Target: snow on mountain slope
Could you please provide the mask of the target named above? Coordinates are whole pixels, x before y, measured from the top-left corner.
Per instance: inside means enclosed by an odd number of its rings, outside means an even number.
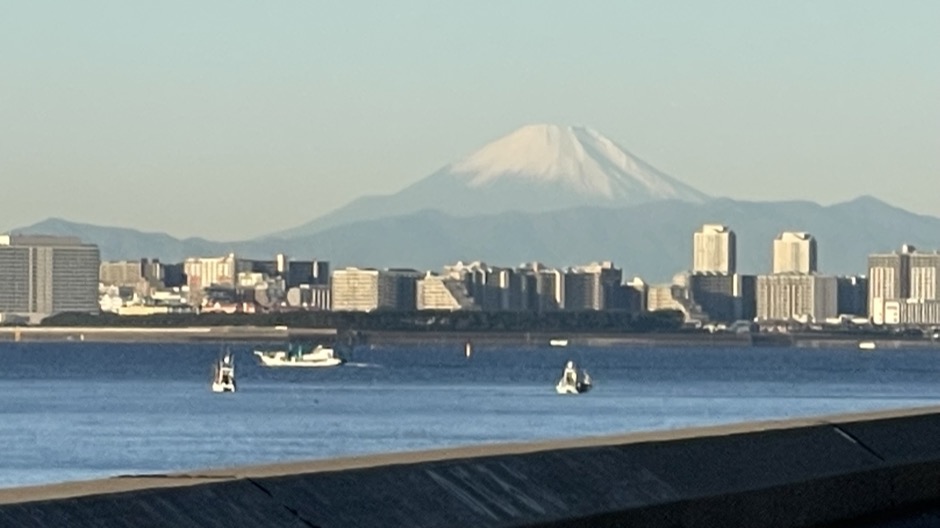
[[[635,203],[657,199],[680,199],[690,201],[701,201],[706,195],[661,172],[633,155],[593,129],[582,127],[565,127],[544,124],[525,126],[506,136],[485,146],[470,156],[449,166],[449,170],[471,188],[482,188],[507,178],[525,179],[535,183],[557,183],[578,193],[616,201],[624,200]]]
[[[344,224],[418,212],[422,210],[437,210],[452,216],[467,216],[510,212],[546,212],[586,206],[620,207],[668,199],[699,203],[708,199],[707,195],[660,171],[627,151],[608,138],[589,128],[541,124],[525,126],[484,146],[475,152],[392,195],[365,196],[305,224],[273,235],[277,237],[303,236]]]

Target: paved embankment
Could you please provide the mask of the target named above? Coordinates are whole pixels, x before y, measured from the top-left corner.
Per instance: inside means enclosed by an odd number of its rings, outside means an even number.
[[[748,424],[540,443],[499,445],[273,465],[147,477],[131,477],[0,491],[0,525],[12,527],[47,526],[156,526],[415,527],[541,527],[584,526],[714,527],[723,526],[770,527],[817,526],[850,519],[858,523],[875,514],[900,515],[940,497],[940,407],[934,408]]]
[[[35,327],[0,327],[0,341],[28,342],[41,341],[136,342],[181,342],[204,341],[226,342],[241,341],[284,341],[290,339],[305,339],[330,338],[337,334],[335,329],[240,326],[216,326],[165,328],[131,327]]]
[[[513,347],[546,346],[553,340],[564,339],[572,347],[646,347],[659,346],[680,347],[684,346],[707,347],[795,346],[812,348],[855,347],[861,340],[874,342],[879,349],[888,349],[922,347],[940,347],[940,342],[922,338],[881,335],[854,335],[838,333],[814,332],[796,334],[756,333],[752,334],[689,332],[619,333],[499,332],[352,331],[344,333],[357,343],[366,345],[435,346],[462,346],[468,341],[481,346]],[[195,341],[228,342],[242,341],[263,342],[328,339],[338,335],[337,329],[292,327],[235,326],[212,326],[161,328],[147,327],[53,327],[29,326],[25,327],[0,327],[0,341],[23,341],[156,342],[191,342]]]

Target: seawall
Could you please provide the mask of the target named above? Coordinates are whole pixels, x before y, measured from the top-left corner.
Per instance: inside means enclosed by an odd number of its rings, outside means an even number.
[[[546,346],[554,339],[565,339],[571,347],[654,347],[658,346],[685,347],[760,347],[855,348],[860,341],[872,341],[881,349],[912,348],[940,348],[940,341],[921,338],[882,334],[853,334],[817,332],[787,334],[769,333],[741,333],[672,332],[640,333],[486,332],[358,331],[342,333],[333,328],[275,327],[249,326],[153,327],[0,327],[0,341],[27,342],[48,341],[61,342],[241,342],[332,341],[342,334],[344,341],[352,337],[358,344],[413,346],[429,345],[462,347],[469,340],[476,346],[515,347]]]
[[[733,527],[811,527],[850,522],[853,527],[914,512],[940,499],[940,407],[892,411],[536,443],[495,445],[150,476],[137,476],[0,491],[0,525],[12,527],[53,526],[188,526],[381,527]]]

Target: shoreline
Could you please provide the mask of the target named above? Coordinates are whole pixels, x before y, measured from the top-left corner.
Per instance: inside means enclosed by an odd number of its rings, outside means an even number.
[[[587,332],[581,333],[547,332],[453,332],[357,331],[340,333],[335,329],[317,328],[242,326],[203,326],[170,328],[130,327],[0,327],[0,342],[96,342],[136,343],[249,342],[333,341],[341,340],[362,345],[417,345],[462,346],[468,341],[479,346],[543,347],[555,339],[564,339],[573,347],[652,347],[656,346],[745,347],[856,348],[861,341],[873,341],[878,349],[917,348],[940,348],[940,341],[887,334],[848,334],[817,332],[794,334],[753,333],[749,334],[672,332],[668,333],[618,333]]]

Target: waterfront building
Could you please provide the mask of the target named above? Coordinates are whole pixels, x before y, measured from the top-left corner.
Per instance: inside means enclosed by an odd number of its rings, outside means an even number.
[[[70,237],[2,235],[0,239],[0,312],[26,317],[34,323],[46,316],[62,312],[82,312],[95,313],[99,311],[98,293],[100,258],[98,246],[82,243],[78,238]]]
[[[565,271],[563,277],[564,298],[564,310],[603,310],[619,308],[624,308],[621,296],[622,270],[615,267],[611,261],[594,262],[584,266],[572,267]]]
[[[867,300],[868,292],[868,279],[863,275],[837,277],[838,299],[838,314],[843,315],[868,316],[868,304]]]
[[[332,308],[331,303],[331,290],[329,285],[317,284],[303,284],[290,288],[287,292],[286,301],[289,307],[294,308],[300,308],[308,310],[329,310]]]
[[[882,254],[873,254],[868,257],[868,313],[874,323],[879,324],[885,323],[885,301],[905,300],[911,297],[911,256],[916,250],[912,245],[903,245],[900,251]]]
[[[726,226],[718,224],[704,224],[700,230],[694,233],[693,240],[693,273],[707,273],[734,274],[736,270],[736,234]]]
[[[173,264],[162,264],[161,266],[163,275],[162,277],[162,281],[165,288],[178,288],[187,287],[188,282],[183,263],[175,263]]]
[[[773,273],[803,273],[808,274],[817,272],[817,241],[811,234],[804,232],[783,232],[773,240]]]
[[[473,298],[473,304],[485,310],[497,310],[504,309],[504,296],[500,273],[496,268],[492,268],[482,261],[475,261],[466,263],[459,261],[455,264],[444,266],[443,271],[443,277],[461,282],[469,297]],[[430,287],[437,289],[435,285]],[[421,304],[419,300],[419,310]]]
[[[909,298],[920,301],[931,301],[940,299],[940,288],[937,287],[940,280],[940,252],[919,252],[915,251],[909,255],[909,275],[910,279]]]
[[[838,316],[838,288],[836,278],[814,274],[792,273],[779,273],[781,274],[762,275],[757,277],[756,297],[757,319],[761,321],[780,321],[819,322]]]
[[[356,311],[367,312],[381,309],[398,310],[416,310],[416,281],[421,274],[415,270],[407,269],[395,269],[383,270],[349,267],[333,271],[331,278],[331,288],[332,310],[337,311]]]
[[[564,284],[562,271],[554,268],[550,268],[538,262],[532,262],[520,265],[517,272],[528,278],[520,285],[526,309],[539,312],[557,310],[564,306]]]
[[[687,278],[689,296],[707,317],[709,321],[732,322],[743,319],[752,320],[756,314],[756,276],[736,274],[729,275],[714,273],[692,273]]]
[[[102,261],[99,268],[99,282],[105,286],[114,286],[131,289],[138,295],[142,297],[148,296],[152,290],[164,287],[164,267],[158,260],[142,259],[138,260],[116,261]]]
[[[883,311],[883,304],[885,300],[906,299],[910,296],[910,256],[916,249],[910,245],[904,245],[899,252],[870,255],[868,259],[869,276],[869,313],[873,315]]]
[[[253,273],[260,274],[266,277],[280,277],[279,264],[276,259],[269,260],[255,259],[237,259],[235,268],[237,276],[244,273]]]
[[[467,285],[463,280],[447,276],[437,275],[430,272],[417,281],[417,288],[416,309],[421,310],[479,310],[480,306],[475,301],[468,290]]]
[[[648,310],[647,297],[648,299],[649,286],[641,277],[635,277],[624,285],[628,290],[627,296],[629,305],[627,309],[637,314]]]
[[[106,286],[112,286],[136,288],[139,282],[144,279],[141,260],[132,260],[130,261],[102,261],[99,267],[99,281]]]
[[[184,272],[187,278],[187,284],[192,292],[216,285],[234,285],[235,279],[238,272],[236,254],[229,254],[221,257],[191,257],[186,259],[184,263]]]
[[[290,261],[287,266],[287,274],[286,278],[288,287],[294,287],[306,284],[311,285],[328,285],[330,280],[330,265],[328,261],[310,260],[302,261]]]
[[[708,319],[701,309],[691,298],[688,286],[684,281],[687,274],[681,273],[674,277],[672,283],[648,285],[646,304],[649,312],[669,310],[682,312],[685,323],[700,324]]]

